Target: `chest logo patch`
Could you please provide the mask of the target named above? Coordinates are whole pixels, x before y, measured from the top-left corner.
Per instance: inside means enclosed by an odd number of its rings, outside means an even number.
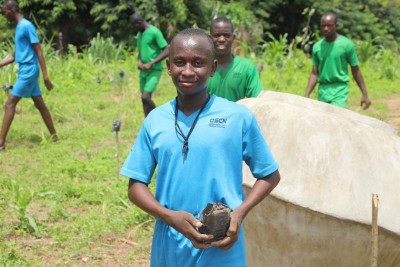
[[[239,72],[234,72],[232,76],[234,78],[240,78],[241,77],[241,73]]]
[[[209,122],[209,126],[211,127],[220,128],[225,128],[226,126],[227,119],[225,118],[211,118]]]

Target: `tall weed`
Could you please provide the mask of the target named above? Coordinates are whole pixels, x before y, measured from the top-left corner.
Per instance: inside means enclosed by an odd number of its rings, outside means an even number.
[[[360,63],[364,63],[373,58],[376,56],[379,50],[379,48],[374,44],[375,40],[380,39],[378,38],[371,40],[361,40],[356,42],[356,46],[358,58],[360,62]]]
[[[90,41],[87,47],[82,47],[86,55],[93,59],[94,62],[98,64],[106,64],[114,60],[125,60],[126,52],[123,44],[115,44],[112,37],[104,38],[98,32],[97,36]]]

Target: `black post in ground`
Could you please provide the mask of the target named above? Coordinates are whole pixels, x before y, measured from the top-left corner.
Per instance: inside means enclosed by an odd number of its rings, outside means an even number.
[[[118,180],[119,176],[119,138],[118,133],[120,130],[121,124],[121,120],[119,119],[115,119],[113,122],[112,128],[112,132],[115,132],[116,134],[116,177]]]

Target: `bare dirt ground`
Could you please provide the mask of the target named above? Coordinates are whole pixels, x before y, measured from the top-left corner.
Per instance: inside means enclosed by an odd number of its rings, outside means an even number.
[[[371,116],[381,120],[387,123],[397,130],[398,135],[400,135],[400,94],[394,94],[387,98],[381,99],[372,99],[372,104],[366,112]],[[361,108],[360,106],[349,106],[348,108],[356,112],[360,112]],[[382,108],[382,105],[387,108]]]
[[[393,95],[392,97],[387,99],[377,100],[378,102],[386,104],[388,106],[388,110],[387,114],[389,118],[387,122],[388,123],[394,127],[400,132],[399,130],[400,126],[400,94],[396,94],[398,95]]]
[[[15,241],[17,250],[27,260],[28,266],[69,266],[90,267],[94,266],[109,267],[146,267],[150,266],[151,230],[148,235],[141,236],[131,235],[124,233],[111,233],[97,240],[87,244],[88,250],[78,255],[73,255],[65,258],[63,245],[47,237],[36,238],[30,235],[19,236],[6,236],[7,239]],[[136,232],[134,228],[128,232]],[[46,246],[46,250],[41,249]]]

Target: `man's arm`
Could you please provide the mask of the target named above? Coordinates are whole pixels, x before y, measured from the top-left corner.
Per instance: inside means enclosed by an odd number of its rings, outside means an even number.
[[[280,180],[280,174],[278,170],[276,171],[265,177],[256,181],[247,197],[244,202],[231,213],[231,222],[227,233],[227,237],[220,241],[214,242],[213,241],[212,245],[224,250],[228,250],[237,241],[240,228],[240,226],[250,210],[254,208],[258,204],[266,197],[270,194],[270,193],[278,184]]]
[[[133,179],[129,179],[128,192],[128,196],[131,201],[140,208],[149,214],[161,220],[175,229],[186,237],[192,242],[193,246],[199,249],[204,249],[210,247],[211,244],[203,242],[213,238],[212,235],[201,234],[194,228],[202,226],[201,222],[195,218],[192,214],[182,211],[174,211],[166,208],[160,204],[149,190],[147,185]]]
[[[142,65],[143,66],[143,70],[148,70],[155,64],[161,61],[166,58],[169,54],[169,45],[167,45],[159,55],[153,60],[152,61]]]
[[[317,66],[312,66],[312,70],[309,79],[308,84],[306,90],[305,97],[309,98],[317,83],[318,75],[318,71]]]
[[[48,76],[46,62],[44,57],[43,54],[40,43],[39,43],[32,44],[32,45],[37,55],[41,69],[43,78],[47,89],[50,90],[53,88],[53,85]]]
[[[15,58],[15,53],[11,54],[13,55],[8,56],[1,61],[0,62],[0,67],[2,67],[9,64],[14,62]]]
[[[353,77],[356,81],[358,86],[359,87],[362,94],[360,104],[363,108],[364,110],[368,109],[371,104],[371,102],[368,97],[368,93],[367,92],[364,80],[359,67],[357,66],[352,66],[351,69]]]
[[[138,69],[141,70],[145,70],[143,68],[143,64],[141,60],[140,53],[141,52],[138,52],[137,61],[138,65]]]

